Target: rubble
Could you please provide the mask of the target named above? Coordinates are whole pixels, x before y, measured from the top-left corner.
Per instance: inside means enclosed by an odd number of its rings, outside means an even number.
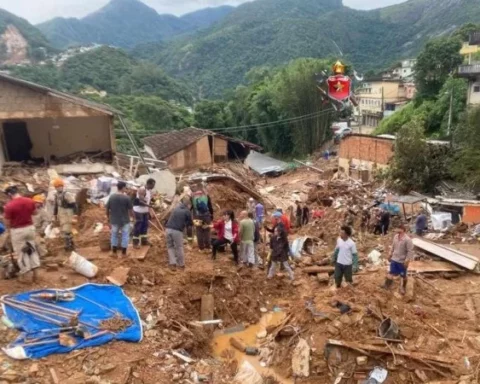
[[[430,381],[475,382],[475,368],[480,362],[480,345],[477,324],[480,305],[480,281],[478,276],[431,253],[416,249],[416,260],[411,263],[406,296],[397,295],[398,282],[389,293],[379,288],[386,273],[391,235],[383,237],[360,232],[361,210],[375,204],[376,199],[388,193],[377,185],[365,185],[337,174],[335,161],[322,161],[309,165],[326,172],[314,172],[307,167],[292,170],[276,178],[261,178],[240,164],[217,166],[195,172],[196,176],[182,175],[180,182],[197,183],[201,174],[217,175],[206,182],[217,219],[225,209],[244,210],[252,191],[264,201],[269,215],[276,206],[287,212],[297,198],[304,199],[314,214],[308,225],[293,230],[289,240],[311,239],[307,246],[297,246],[293,262],[297,279],[291,284],[285,279],[265,280],[265,270],[234,267],[224,253],[214,263],[193,244],[186,244],[186,272],[167,270],[165,241],[162,229],[152,229],[151,247],[145,248],[143,258],[112,259],[100,249],[100,239],[108,230],[95,175],[78,175],[74,183],[91,191],[75,226],[79,253],[99,268],[97,274],[89,279],[96,284],[110,281],[122,286],[138,310],[144,329],[144,339],[140,344],[116,343],[59,356],[51,356],[37,362],[14,362],[0,374],[20,380],[23,372],[41,382],[52,382],[50,368],[54,369],[59,383],[177,383],[204,382],[214,384],[268,382],[264,377],[276,377],[279,383],[292,383],[295,375],[304,383],[330,383],[339,378],[358,381],[389,372],[384,383]],[[354,276],[354,285],[334,290],[330,260],[339,229],[349,211],[353,212],[355,235],[359,254],[361,271]],[[69,255],[63,254],[61,238],[46,239],[49,252],[42,264],[54,266],[41,270],[39,288],[48,284],[64,288],[85,283],[86,278],[63,264]],[[44,169],[10,166],[1,180],[8,183],[15,177],[25,194],[48,192],[50,176]],[[473,243],[475,229],[457,226],[434,240],[436,247],[441,242]],[[251,340],[240,340],[243,351],[236,354],[228,343],[221,348],[215,344],[216,332],[223,332],[227,339],[239,338],[239,332],[251,332]],[[387,317],[398,325],[400,338],[380,337],[377,329]],[[161,195],[155,209],[162,225],[175,200]],[[14,280],[0,281],[0,294],[25,291],[25,286]],[[275,315],[282,308],[281,324],[264,327],[263,316]],[[129,325],[114,319],[101,325],[108,330],[123,329]],[[2,341],[8,343],[18,331],[9,329],[2,332]],[[258,350],[258,356],[245,356],[248,348]],[[404,218],[392,217],[392,230]],[[268,249],[261,243],[260,256],[265,257]],[[453,280],[442,278],[452,272],[456,274]],[[246,369],[244,361],[254,362]]]

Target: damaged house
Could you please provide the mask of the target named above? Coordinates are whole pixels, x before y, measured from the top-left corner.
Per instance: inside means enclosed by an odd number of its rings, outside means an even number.
[[[112,156],[115,151],[115,140],[113,126],[114,115],[118,113],[108,107],[39,85],[0,73],[0,138],[1,142],[0,151],[0,167],[7,162],[20,162],[30,160],[35,160],[48,162],[53,159],[57,159],[78,153],[106,153]]]
[[[239,160],[242,161],[248,156],[251,150],[260,151],[263,149],[259,146],[249,142],[229,137],[210,131],[197,128],[191,127],[182,130],[166,132],[151,136],[143,139],[144,149],[148,156],[154,159],[166,161],[170,169],[175,170],[189,169],[201,166],[204,166],[222,162]]]

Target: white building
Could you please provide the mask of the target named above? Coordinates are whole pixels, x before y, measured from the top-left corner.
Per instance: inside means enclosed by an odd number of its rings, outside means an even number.
[[[480,105],[480,31],[470,33],[469,42],[464,44],[460,53],[465,57],[464,63],[466,64],[461,65],[458,70],[458,75],[467,79],[468,81],[468,87],[467,104]]]

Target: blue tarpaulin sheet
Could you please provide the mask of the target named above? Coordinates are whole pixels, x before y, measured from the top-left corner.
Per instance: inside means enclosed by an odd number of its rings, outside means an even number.
[[[81,311],[78,317],[79,323],[92,335],[101,331],[100,326],[101,321],[113,318],[115,314],[101,307],[97,303],[118,313],[121,318],[130,320],[131,324],[125,329],[116,333],[111,332],[100,336],[87,339],[75,335],[76,346],[67,347],[58,344],[58,330],[60,326],[49,323],[48,320],[12,307],[7,304],[3,304],[3,310],[8,318],[22,334],[12,343],[3,349],[6,354],[13,358],[22,359],[30,358],[37,359],[56,353],[67,353],[74,350],[98,346],[114,340],[119,340],[131,342],[140,342],[143,334],[141,321],[137,310],[121,288],[113,285],[86,284],[66,291],[75,293],[75,299],[71,301],[57,301],[54,305],[77,311]],[[3,296],[3,299],[27,302],[32,294],[56,291],[48,290],[43,290],[26,292],[14,295]],[[43,341],[52,341],[52,343],[22,347],[26,337],[30,340],[39,338]],[[59,321],[68,323],[68,319],[64,319],[51,314],[44,314]],[[80,323],[90,324],[85,325]]]

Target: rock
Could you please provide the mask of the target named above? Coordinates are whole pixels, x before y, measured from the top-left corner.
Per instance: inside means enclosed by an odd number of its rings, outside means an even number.
[[[296,280],[292,282],[292,284],[294,287],[298,287],[298,286],[302,285],[302,282],[298,280]]]
[[[117,365],[112,363],[109,363],[100,368],[100,374],[105,374],[112,371],[116,369]]]
[[[260,310],[261,313],[267,313],[268,312],[267,308],[263,307],[261,307]]]
[[[265,330],[261,330],[263,331],[258,332],[256,336],[257,339],[264,339],[267,335],[267,331]]]
[[[50,272],[54,271],[58,271],[59,267],[58,268],[58,264],[54,263],[47,263],[46,265],[45,263],[46,270]]]
[[[60,281],[62,282],[66,282],[68,280],[66,276],[62,275],[60,277]]]
[[[149,280],[145,278],[142,281],[142,285],[145,286],[153,287],[154,285],[154,283]]]
[[[31,365],[28,372],[29,375],[34,376],[38,373],[39,369],[38,365],[39,364],[35,363]]]
[[[292,359],[292,372],[295,377],[308,377],[310,373],[310,347],[305,339],[300,338],[298,343],[293,352]]]
[[[358,366],[361,366],[366,365],[368,361],[368,357],[364,356],[359,356],[356,358],[356,362]]]

